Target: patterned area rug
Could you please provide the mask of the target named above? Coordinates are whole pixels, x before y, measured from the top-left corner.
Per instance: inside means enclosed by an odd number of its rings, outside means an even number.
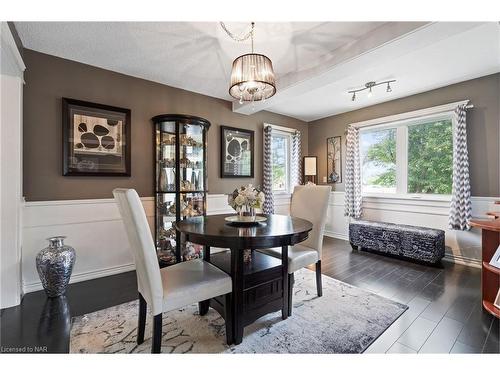
[[[225,341],[225,328],[224,321],[216,311],[211,308],[205,317],[198,314],[197,303],[182,309],[165,313],[163,319],[162,353],[361,353],[406,310],[407,306],[341,282],[323,275],[323,296],[318,298],[316,294],[315,275],[311,270],[303,269],[295,273],[293,315],[286,320],[281,320],[281,311],[267,315],[245,328],[243,342],[239,345],[226,346]],[[73,319],[70,337],[70,353],[149,353],[151,349],[151,340],[152,320],[148,314],[145,341],[140,347],[136,344],[138,300],[82,316]]]

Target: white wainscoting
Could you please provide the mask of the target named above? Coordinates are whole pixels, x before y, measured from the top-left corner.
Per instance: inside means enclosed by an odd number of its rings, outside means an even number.
[[[77,258],[71,281],[72,283],[119,273],[135,269],[128,246],[128,242],[118,210],[113,199],[94,199],[58,201],[27,202],[24,207],[23,217],[22,276],[23,293],[42,289],[35,266],[35,256],[47,243],[46,238],[56,235],[66,235],[68,244],[76,248]],[[364,217],[367,219],[426,226],[446,230],[447,260],[474,266],[480,265],[481,254],[480,233],[475,229],[469,232],[447,231],[448,202],[408,199],[367,198],[364,203]],[[349,219],[344,217],[344,192],[332,192],[328,209],[328,217],[325,235],[347,240]],[[209,194],[207,198],[207,210],[209,215],[234,212],[227,204],[227,197],[223,194]],[[492,210],[493,201],[499,198],[473,197],[473,216],[484,217],[484,213]],[[289,214],[290,195],[279,195],[274,198],[276,214]],[[154,198],[145,196],[142,200],[151,228],[154,222]]]
[[[405,224],[428,227],[445,230],[446,234],[446,249],[445,260],[476,267],[481,267],[481,235],[480,230],[474,228],[470,231],[456,231],[448,229],[448,215],[450,203],[445,201],[417,199],[401,199],[374,197],[363,198],[363,219]],[[332,192],[329,204],[327,224],[325,230],[325,235],[341,239],[348,240],[348,231],[349,219],[343,216],[344,208],[344,192]],[[499,199],[494,197],[472,197],[472,213],[474,218],[486,218],[485,213],[489,211],[494,211],[494,201]]]
[[[67,235],[66,243],[76,248],[77,258],[71,279],[72,283],[129,271],[134,269],[133,261],[121,218],[117,207],[113,199],[92,199],[88,200],[75,200],[26,202],[24,206],[22,259],[22,284],[24,293],[42,289],[35,265],[35,259],[38,252],[47,245],[46,238],[57,235]],[[207,215],[230,213],[234,212],[227,204],[227,194],[208,194],[207,199]],[[142,200],[151,228],[154,224],[154,197],[143,197]],[[288,213],[289,208],[290,195],[284,195],[276,198],[275,207],[277,213]]]
[[[71,280],[72,283],[133,270],[134,266],[124,228],[117,206],[113,199],[92,199],[90,200],[73,200],[37,202],[27,202],[24,209],[22,261],[22,277],[24,294],[42,288],[35,266],[35,258],[38,252],[47,245],[46,238],[56,235],[67,235],[66,243],[74,247],[76,251],[76,261]],[[141,198],[151,227],[154,223],[154,199],[150,197]]]

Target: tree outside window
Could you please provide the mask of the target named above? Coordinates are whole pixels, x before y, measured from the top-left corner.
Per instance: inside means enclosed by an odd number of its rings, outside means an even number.
[[[271,142],[272,164],[272,182],[274,191],[281,191],[286,192],[288,188],[289,175],[288,164],[288,149],[289,137],[286,135],[277,134],[272,136]]]
[[[450,195],[452,191],[452,170],[453,148],[452,121],[448,118],[439,120],[408,124],[401,124],[393,128],[367,130],[360,132],[360,148],[363,192],[368,193],[378,192],[385,193],[436,194]],[[397,192],[398,178],[406,178],[406,185]],[[398,141],[402,145],[398,154]],[[407,165],[397,166],[407,160]],[[399,177],[397,172],[398,169],[402,171]]]

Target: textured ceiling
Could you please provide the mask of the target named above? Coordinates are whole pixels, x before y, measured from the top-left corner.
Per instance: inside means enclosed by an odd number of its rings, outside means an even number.
[[[496,22],[485,23],[475,22],[325,22],[321,23],[301,22],[284,23],[256,23],[255,36],[255,51],[267,55],[272,59],[277,77],[278,93],[264,103],[244,104],[233,103],[233,111],[249,114],[263,109],[308,121],[410,95],[500,71],[500,25]],[[229,38],[217,22],[15,22],[16,27],[23,43],[26,48],[118,72],[223,99],[232,100],[228,93],[228,85],[232,61],[238,56],[250,51],[250,41],[239,43]],[[376,88],[372,99],[360,94],[354,103],[346,92],[371,80],[379,81],[386,79],[398,79],[390,95],[382,87]],[[236,36],[248,32],[249,24],[225,22],[227,26]]]
[[[276,94],[276,100],[269,100],[265,109],[256,105],[256,110],[266,110],[287,115],[306,121],[311,121],[419,93],[428,91],[460,82],[500,72],[500,29],[497,22],[486,23],[455,24],[447,23],[434,24],[386,45],[357,57],[347,64],[334,67],[327,74],[317,77],[316,82],[308,81],[297,91],[289,94],[283,89],[279,98]],[[385,86],[374,87],[372,97],[367,97],[367,92],[358,92],[356,101],[352,101],[348,90],[361,87],[368,81],[382,81],[395,78],[391,93],[387,93]]]
[[[16,27],[23,43],[26,48],[107,69],[220,98],[232,100],[228,93],[228,83],[232,61],[238,56],[251,50],[249,41],[239,43],[230,39],[217,22],[158,22],[15,22]],[[326,61],[332,52],[357,40],[383,24],[375,22],[333,22],[319,23],[256,23],[255,36],[255,51],[269,56],[272,60],[279,81],[285,77],[293,83],[293,77]],[[248,30],[250,24],[226,22],[226,26],[236,35],[241,35]]]

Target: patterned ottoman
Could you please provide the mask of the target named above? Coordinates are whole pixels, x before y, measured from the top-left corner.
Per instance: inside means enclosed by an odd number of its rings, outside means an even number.
[[[445,232],[442,230],[405,225],[362,220],[358,220],[349,224],[349,239],[353,249],[359,248],[363,248],[397,256],[435,264],[439,262],[444,257],[445,247]]]

